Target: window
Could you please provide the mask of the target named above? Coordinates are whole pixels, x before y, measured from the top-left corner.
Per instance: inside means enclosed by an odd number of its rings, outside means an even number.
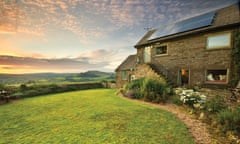
[[[206,82],[211,83],[227,83],[227,70],[225,69],[221,69],[223,70],[207,70],[206,75]]]
[[[144,49],[143,53],[143,57],[144,63],[150,63],[151,61],[151,48],[153,47],[149,46],[146,46]]]
[[[190,79],[190,70],[185,69],[181,69],[180,71],[179,69],[178,76],[178,83],[180,86],[184,86],[189,85]]]
[[[121,71],[121,76],[122,80],[127,80],[127,71]]]
[[[211,49],[226,48],[230,48],[231,46],[231,34],[229,33],[223,33],[225,34],[220,34],[212,36],[209,36],[207,39],[207,49]]]
[[[140,56],[137,56],[137,64],[140,64]]]
[[[132,81],[136,79],[135,75],[131,75],[130,77],[130,81]]]
[[[155,55],[166,55],[167,53],[167,45],[163,45],[155,47]]]

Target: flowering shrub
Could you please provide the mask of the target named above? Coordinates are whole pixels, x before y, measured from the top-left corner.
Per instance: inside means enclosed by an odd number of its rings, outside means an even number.
[[[179,93],[180,97],[180,99],[183,103],[195,108],[203,108],[203,106],[206,101],[206,96],[198,92],[194,92],[193,90],[181,90],[183,91]]]

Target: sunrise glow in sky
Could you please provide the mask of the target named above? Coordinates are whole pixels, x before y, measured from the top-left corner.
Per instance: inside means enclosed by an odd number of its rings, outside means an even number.
[[[112,71],[129,55],[137,52],[133,47],[146,32],[145,28],[154,28],[194,16],[217,9],[236,3],[239,0],[0,0],[0,73],[26,73],[49,72],[56,72],[61,73],[70,72],[81,72],[89,70]]]

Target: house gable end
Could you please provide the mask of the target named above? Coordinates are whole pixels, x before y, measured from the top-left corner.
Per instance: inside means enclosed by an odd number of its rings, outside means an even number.
[[[117,67],[115,71],[118,72],[116,71],[126,70],[130,70],[135,68],[136,60],[136,55],[131,55],[129,56]]]

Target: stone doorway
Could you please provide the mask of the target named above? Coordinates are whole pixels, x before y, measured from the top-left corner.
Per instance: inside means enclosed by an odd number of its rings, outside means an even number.
[[[186,69],[180,69],[178,72],[178,85],[181,86],[188,86],[190,83],[189,84],[190,80],[190,71]]]

